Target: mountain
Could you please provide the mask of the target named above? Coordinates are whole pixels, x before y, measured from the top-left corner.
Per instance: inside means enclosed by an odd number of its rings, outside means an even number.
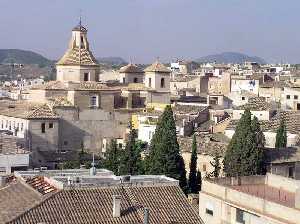
[[[97,58],[98,62],[104,64],[115,65],[117,66],[127,64],[127,63],[123,58],[119,57],[99,57],[101,58]]]
[[[53,64],[53,61],[50,60],[37,53],[30,51],[15,49],[0,49],[0,64],[10,63],[23,64],[35,64],[41,66],[41,67],[51,65]]]
[[[259,57],[253,56],[249,56],[245,54],[234,52],[225,52],[223,53],[205,56],[197,59],[194,61],[201,63],[206,62],[227,63],[241,64],[245,62],[245,61],[256,62],[260,64],[266,64],[266,61],[263,59]]]

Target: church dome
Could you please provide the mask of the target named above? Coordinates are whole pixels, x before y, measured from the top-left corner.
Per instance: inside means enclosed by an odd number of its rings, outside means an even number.
[[[139,67],[134,64],[131,63],[127,65],[120,68],[119,73],[143,73],[143,72]]]
[[[145,72],[150,72],[165,73],[171,73],[171,71],[164,65],[157,60],[156,62],[155,62],[151,65],[147,67],[144,71]]]

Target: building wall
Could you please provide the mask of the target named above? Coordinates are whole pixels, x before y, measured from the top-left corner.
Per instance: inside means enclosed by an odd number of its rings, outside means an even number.
[[[29,145],[30,150],[43,151],[54,151],[58,150],[59,138],[59,124],[58,120],[30,120],[29,123],[27,140]],[[42,124],[45,124],[45,131],[43,134],[42,131]],[[52,123],[53,127],[51,129],[50,126]]]
[[[120,73],[119,76],[119,82],[121,83],[127,83],[125,84],[132,83],[143,83],[144,81],[144,74],[142,73]],[[135,82],[135,80],[136,78],[137,82]],[[125,79],[125,82],[124,81]]]
[[[109,139],[116,138],[123,139],[126,131],[131,114],[127,112],[126,113],[116,112],[108,112],[101,109],[86,109],[79,111],[76,109],[68,109],[60,108],[55,111],[61,116],[60,125],[60,148],[67,151],[72,150],[77,150],[81,149],[82,143],[86,150],[90,152],[101,153],[103,141],[103,139]]]
[[[168,73],[149,72],[148,72],[145,73],[145,78],[144,82],[146,86],[146,87],[150,87],[155,89],[157,91],[170,91],[170,74]],[[164,83],[165,84],[163,88],[161,86],[161,79],[163,78],[165,80]],[[151,84],[150,86],[149,78],[151,78]]]
[[[238,91],[245,90],[251,92],[255,94],[258,94],[259,92],[259,80],[240,79],[239,79],[232,79],[231,82],[231,91]]]
[[[57,68],[57,79],[55,80],[62,81],[76,81],[74,82],[84,81],[84,73],[89,73],[89,80],[87,81],[99,81],[99,68],[96,66],[68,66],[58,65]]]
[[[281,100],[282,89],[279,87],[273,87],[269,88],[265,87],[260,87],[259,90],[259,96],[261,97],[265,97],[267,102],[271,102],[272,101],[276,102],[280,102]]]
[[[266,110],[268,111],[255,111],[251,110],[251,114],[252,116],[256,116],[258,119],[259,120],[266,120],[266,121],[270,119],[270,111]],[[231,117],[235,120],[239,120],[242,116],[244,112],[244,110],[233,110],[233,117]]]
[[[300,110],[300,89],[289,88],[285,87],[283,92],[281,96],[281,105],[282,109],[293,110],[297,110],[297,104]]]
[[[294,208],[287,207],[270,201],[247,194],[219,184],[212,183],[208,181],[203,181],[202,186],[202,190],[199,194],[199,204],[199,213],[204,222],[208,224],[219,223],[237,223],[237,211],[243,211],[244,224],[261,224],[265,223],[272,224],[298,223],[300,219],[300,212]],[[271,175],[267,175],[265,184],[273,183],[276,188],[284,187],[288,187],[289,191],[293,192],[294,183],[287,181],[287,178],[281,179],[283,177],[274,177]],[[213,215],[207,214],[207,209],[213,209]],[[255,181],[255,177],[251,177],[249,181]],[[253,184],[256,182],[249,182]]]

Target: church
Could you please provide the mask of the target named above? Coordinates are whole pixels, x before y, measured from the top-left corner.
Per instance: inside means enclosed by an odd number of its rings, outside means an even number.
[[[87,36],[88,30],[80,23],[73,28],[68,48],[63,56],[56,64],[56,80],[47,82],[44,84],[35,86],[29,90],[27,100],[7,101],[0,106],[0,130],[10,131],[14,135],[24,138],[27,147],[31,152],[33,167],[45,166],[56,167],[59,162],[70,159],[75,152],[83,149],[89,153],[103,154],[110,139],[116,139],[120,145],[124,143],[129,122],[134,114],[148,109],[163,108],[170,103],[170,70],[157,60],[152,64],[143,70],[131,63],[121,68],[119,72],[119,83],[105,83],[100,78],[100,65],[90,49],[89,42]]]

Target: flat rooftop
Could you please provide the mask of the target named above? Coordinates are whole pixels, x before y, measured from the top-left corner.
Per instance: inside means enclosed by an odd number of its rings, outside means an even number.
[[[27,181],[36,177],[41,177],[45,178],[59,189],[71,187],[78,187],[82,188],[89,187],[105,187],[109,186],[130,185],[142,186],[157,185],[178,185],[178,181],[172,178],[162,175],[146,175],[124,176],[117,176],[112,173],[114,172],[104,169],[97,169],[94,175],[91,174],[89,169],[72,169],[68,170],[48,170],[26,171],[16,171],[14,175],[26,181]]]

